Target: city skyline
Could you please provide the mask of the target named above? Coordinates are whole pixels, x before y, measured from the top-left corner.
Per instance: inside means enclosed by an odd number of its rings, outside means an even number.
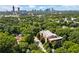
[[[15,5],[14,4],[15,10],[19,10],[18,9],[19,6],[20,10],[28,10],[26,11],[33,10],[40,10],[40,9],[44,10],[48,8],[54,8],[52,9],[61,11],[66,10],[74,10],[78,11],[79,9],[79,5],[70,5],[72,6],[66,5]],[[12,11],[13,10],[12,7],[13,5],[0,5],[0,11]]]

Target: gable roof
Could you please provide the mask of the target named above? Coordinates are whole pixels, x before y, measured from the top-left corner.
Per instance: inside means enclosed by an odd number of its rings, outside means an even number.
[[[54,40],[58,40],[63,38],[61,37],[60,37],[53,33],[48,30],[44,30],[40,31],[40,36],[42,33],[43,37],[47,38],[51,41]]]
[[[42,35],[46,37],[53,36],[57,36],[57,35],[53,33],[48,30],[43,30],[39,32],[41,33],[39,34],[44,34]]]

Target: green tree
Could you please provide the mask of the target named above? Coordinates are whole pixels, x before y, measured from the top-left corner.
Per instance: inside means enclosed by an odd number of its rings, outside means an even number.
[[[0,52],[7,52],[5,53],[10,52],[12,52],[12,49],[15,44],[16,44],[16,40],[15,40],[14,36],[10,35],[7,34],[9,33],[4,33],[0,32]]]
[[[79,43],[79,31],[74,31],[70,33],[69,38],[70,40],[76,43]]]

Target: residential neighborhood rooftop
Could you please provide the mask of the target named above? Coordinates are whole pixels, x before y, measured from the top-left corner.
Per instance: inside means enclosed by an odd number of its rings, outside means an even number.
[[[48,30],[42,30],[41,32],[40,30],[40,35],[41,35],[45,38],[46,38],[51,41],[62,39],[63,37],[58,36],[50,31]]]

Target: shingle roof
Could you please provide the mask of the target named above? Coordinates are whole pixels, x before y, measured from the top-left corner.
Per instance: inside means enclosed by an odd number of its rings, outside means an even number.
[[[56,36],[57,36],[57,35],[53,33],[48,30],[44,30],[40,31],[40,34],[42,34],[46,37],[53,36],[51,35]]]
[[[63,39],[61,38],[63,37],[58,37],[57,35],[53,33],[48,30],[44,30],[40,31],[40,34],[44,35],[42,36],[45,37],[52,41],[53,40]]]

